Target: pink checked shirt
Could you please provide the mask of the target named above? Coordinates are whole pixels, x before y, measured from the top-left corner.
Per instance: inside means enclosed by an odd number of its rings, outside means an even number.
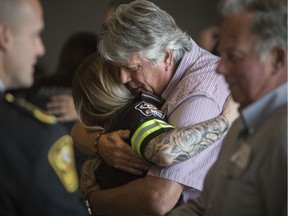
[[[193,41],[193,48],[191,52],[185,54],[180,63],[173,77],[168,86],[162,94],[162,98],[166,100],[161,110],[167,114],[169,123],[177,127],[181,127],[201,122],[218,116],[222,111],[223,105],[230,92],[223,76],[216,74],[216,68],[219,61],[219,57],[213,55],[202,49]],[[182,193],[181,202],[185,202],[189,199],[197,196],[200,190],[202,190],[204,179],[207,172],[217,158],[221,146],[222,140],[215,143],[199,154],[192,158],[179,164],[164,168],[154,166],[149,170],[148,175],[158,176],[167,179],[175,181],[185,186]]]

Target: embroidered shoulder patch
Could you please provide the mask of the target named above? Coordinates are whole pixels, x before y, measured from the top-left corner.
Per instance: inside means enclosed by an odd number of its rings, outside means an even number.
[[[66,136],[63,136],[54,143],[50,149],[48,153],[48,158],[49,162],[60,179],[62,183],[68,192],[72,193],[76,191],[79,185],[78,178],[75,166],[74,155],[73,146],[73,142],[72,138],[68,135],[64,135]]]
[[[154,106],[154,105],[144,102],[141,102],[135,106],[135,109],[140,111],[144,116],[157,116],[162,119],[165,117],[165,114]]]

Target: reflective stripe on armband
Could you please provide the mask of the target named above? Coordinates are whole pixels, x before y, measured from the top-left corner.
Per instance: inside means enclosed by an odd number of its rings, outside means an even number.
[[[131,140],[132,148],[135,151],[140,155],[141,155],[141,146],[143,142],[147,137],[155,132],[160,130],[164,128],[175,128],[171,125],[162,120],[156,119],[152,119],[140,125],[134,133]]]

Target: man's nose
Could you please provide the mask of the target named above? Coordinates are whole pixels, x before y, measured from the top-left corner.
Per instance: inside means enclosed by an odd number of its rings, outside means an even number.
[[[43,42],[41,38],[39,38],[37,42],[37,49],[38,57],[40,57],[44,55],[46,50],[45,49],[44,43]]]
[[[226,68],[224,58],[222,58],[219,62],[217,68],[216,67],[216,71],[218,74],[222,74],[225,75],[226,73]]]
[[[131,75],[131,74],[128,70],[124,68],[120,68],[120,73],[119,71],[120,75],[120,79],[123,84],[127,84],[128,82],[132,80]]]

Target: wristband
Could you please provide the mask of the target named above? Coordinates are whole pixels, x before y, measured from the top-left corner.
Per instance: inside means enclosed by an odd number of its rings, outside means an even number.
[[[90,205],[88,200],[84,200],[84,204],[85,204],[89,215],[92,215],[92,213]]]
[[[94,149],[93,147],[94,151],[94,155],[96,156],[99,156],[98,147],[98,143],[101,136],[102,135],[106,132],[103,130],[101,130],[97,135],[94,141],[93,145]]]

